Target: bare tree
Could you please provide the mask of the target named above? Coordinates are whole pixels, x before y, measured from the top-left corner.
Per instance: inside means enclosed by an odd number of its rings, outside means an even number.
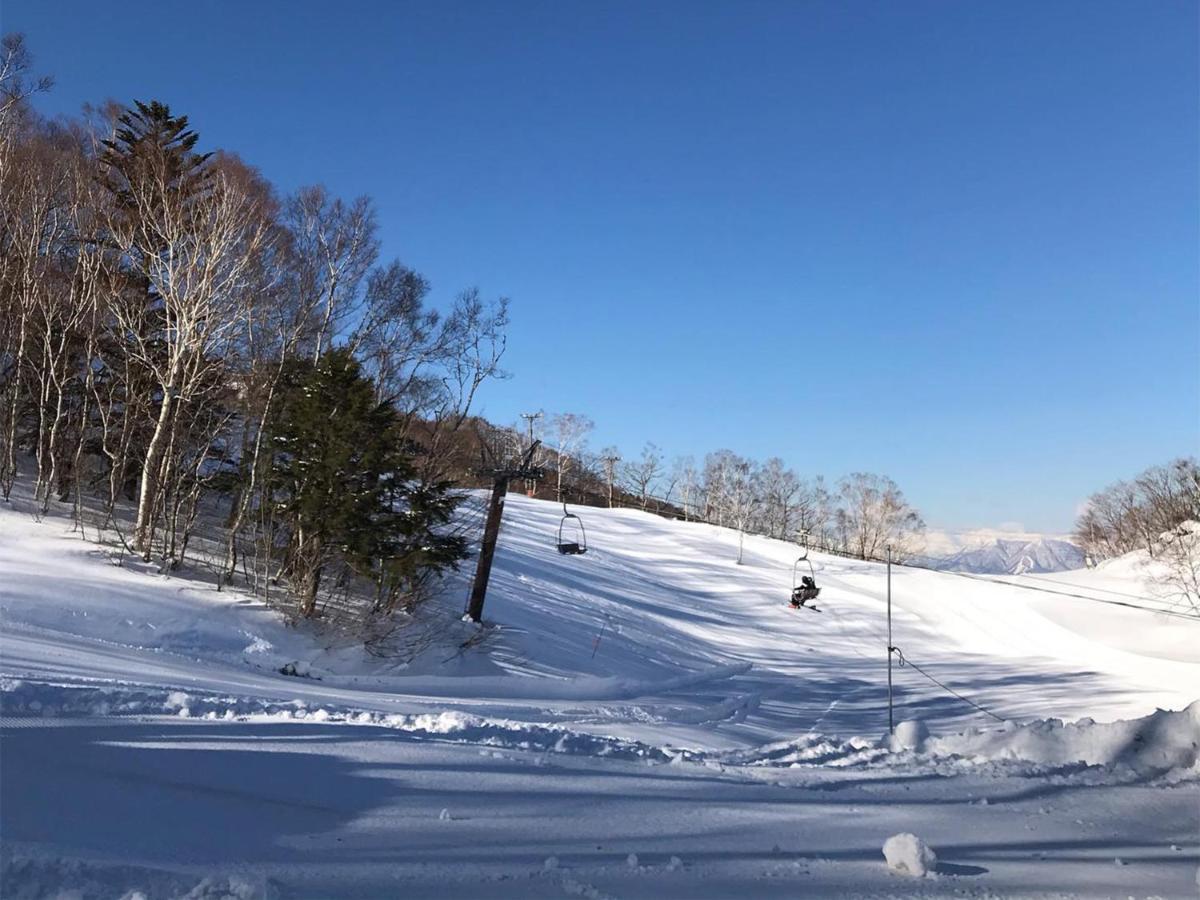
[[[295,240],[297,293],[304,301],[304,311],[310,327],[313,360],[318,359],[340,333],[345,325],[362,309],[361,282],[379,254],[374,213],[368,197],[360,197],[348,203],[339,198],[333,198],[323,186],[310,186],[302,189],[284,205],[284,218]]]
[[[437,418],[451,422],[453,431],[457,431],[469,415],[478,390],[486,381],[507,379],[510,375],[500,366],[507,347],[508,299],[503,296],[493,303],[485,302],[475,287],[459,294],[444,326],[443,389],[442,400],[436,411]]]
[[[640,497],[641,509],[645,510],[649,499],[651,486],[662,472],[663,458],[659,448],[649,441],[644,447],[639,458],[626,464],[624,468],[624,474],[631,487],[631,492]]]
[[[772,457],[756,470],[755,490],[759,499],[758,514],[761,531],[771,537],[779,539],[789,539],[796,526],[796,511],[797,499],[801,491],[801,483],[795,472],[785,467],[783,461],[777,457]]]
[[[793,523],[794,533],[806,533],[819,542],[828,543],[832,537],[831,526],[834,515],[833,506],[833,499],[822,476],[817,476],[812,481],[800,481],[793,510]]]
[[[738,565],[743,564],[744,536],[760,504],[760,499],[756,490],[756,482],[758,478],[758,466],[751,461],[726,451],[727,455],[724,460],[721,499],[726,519],[738,532],[738,549],[736,559]]]
[[[1154,578],[1155,582],[1174,598],[1175,605],[1184,608],[1191,614],[1200,615],[1200,521],[1186,520],[1160,535],[1159,542],[1158,562],[1162,572]]]
[[[1160,551],[1161,536],[1187,520],[1200,520],[1200,464],[1193,458],[1180,458],[1168,464],[1150,467],[1131,481],[1119,481],[1092,495],[1076,523],[1075,538],[1093,560],[1109,558],[1139,549],[1153,557]]]
[[[567,412],[554,415],[550,422],[551,429],[555,437],[556,448],[556,498],[563,500],[563,479],[582,454],[586,445],[587,435],[594,429],[594,422],[584,415]]]
[[[700,489],[700,479],[694,457],[690,456],[681,456],[674,459],[672,466],[672,482],[678,485],[685,521],[689,521],[693,513],[693,507]]]
[[[50,90],[54,81],[50,76],[30,77],[29,72],[32,67],[32,58],[22,33],[9,33],[0,38],[0,184],[8,171],[12,159],[11,154],[16,134],[28,112],[28,100],[32,95]]]
[[[728,524],[728,515],[730,506],[728,498],[729,482],[732,477],[731,470],[738,458],[732,451],[723,449],[706,454],[702,477],[702,485],[704,501],[703,518],[722,527]]]
[[[909,505],[895,482],[885,476],[868,473],[852,473],[839,482],[839,508],[837,513],[838,523],[845,546],[863,559],[879,557],[889,545],[898,559],[902,559],[918,549],[924,523],[915,509]]]

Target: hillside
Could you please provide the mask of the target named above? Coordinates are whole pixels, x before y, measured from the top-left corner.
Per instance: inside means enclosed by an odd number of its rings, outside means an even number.
[[[893,671],[897,721],[912,720],[898,744],[881,739],[887,728],[885,572],[882,566],[813,554],[821,612],[787,609],[796,549],[781,542],[748,537],[744,565],[734,565],[735,533],[626,510],[583,510],[591,549],[583,557],[560,557],[552,544],[562,507],[513,495],[508,504],[482,632],[458,620],[467,572],[413,630],[412,660],[380,659],[318,630],[290,626],[254,598],[112,562],[57,519],[0,511],[0,672],[4,721],[3,809],[5,896],[40,896],[50,886],[101,896],[117,886],[167,896],[244,886],[246,896],[323,896],[330,890],[374,897],[389,884],[466,896],[663,896],[792,895],[799,889],[870,894],[895,890],[878,849],[890,833],[915,830],[942,854],[941,879],[921,889],[932,896],[965,888],[1036,894],[1070,884],[1086,896],[1115,887],[1180,896],[1194,873],[1195,740],[1200,739],[1200,708],[1126,723],[1066,729],[1049,718],[1135,719],[1193,702],[1200,680],[1200,623],[1098,602],[1119,578],[1129,596],[1149,590],[1130,572],[1091,587],[1076,577],[1072,597],[1037,590],[1045,581],[1009,579],[1022,587],[909,568],[893,570],[893,643],[952,694],[909,664]],[[31,786],[52,764],[62,799],[47,806]],[[230,815],[249,825],[236,841],[219,836]],[[106,808],[106,826],[98,829],[86,810]],[[280,675],[288,663],[307,677]]]

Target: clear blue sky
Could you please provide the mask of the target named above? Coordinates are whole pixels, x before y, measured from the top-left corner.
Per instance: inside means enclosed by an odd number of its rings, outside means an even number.
[[[1200,447],[1200,135],[1197,4],[1191,0],[1139,2],[821,2],[199,3],[2,0],[0,27],[26,32],[40,68],[58,79],[42,110],[70,114],[86,101],[160,99],[190,116],[206,147],[233,148],[285,190],[320,181],[342,195],[371,194],[378,206],[385,252],[425,273],[442,301],[468,285],[514,300],[507,383],[487,389],[483,411],[503,422],[525,409],[582,411],[597,421],[593,445],[615,443],[632,454],[649,438],[671,455],[726,447],[759,458],[779,454],[804,474],[873,470],[893,476],[933,525],[960,527],[1020,522],[1035,530],[1067,529],[1082,498],[1111,481]]]

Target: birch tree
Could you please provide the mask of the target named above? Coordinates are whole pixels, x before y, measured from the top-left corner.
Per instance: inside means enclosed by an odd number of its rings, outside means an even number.
[[[361,197],[349,202],[331,196],[324,186],[304,187],[285,203],[284,216],[295,241],[297,289],[305,304],[305,312],[311,323],[312,360],[316,361],[362,307],[361,283],[378,256],[375,214],[369,198]]]
[[[121,256],[132,261],[146,286],[150,316],[143,301],[116,305],[114,311],[122,332],[129,338],[131,355],[152,374],[157,410],[141,471],[133,546],[149,560],[161,492],[175,473],[170,449],[179,419],[209,400],[219,382],[213,371],[238,342],[247,321],[245,291],[253,261],[267,239],[268,231],[257,203],[226,176],[205,166],[207,158],[192,151],[197,137],[187,129],[187,117],[173,117],[166,105],[141,104],[121,118],[123,127],[113,141],[106,142],[107,183],[119,201],[109,229]]]
[[[917,511],[911,507],[896,484],[889,477],[868,473],[853,473],[839,481],[839,495],[838,524],[847,548],[863,559],[876,558],[890,545],[896,558],[902,559],[918,549],[925,524]]]
[[[673,465],[674,479],[679,487],[685,521],[689,521],[693,514],[694,505],[700,490],[700,480],[694,457],[690,456],[676,457]]]
[[[567,412],[553,415],[550,424],[555,438],[556,460],[556,497],[560,500],[564,498],[563,489],[564,478],[581,457],[585,449],[588,435],[594,428],[594,422],[589,418],[580,414]]]
[[[662,472],[663,458],[661,453],[657,446],[649,442],[644,445],[640,457],[625,464],[624,473],[633,493],[640,498],[640,509],[645,510],[648,504],[651,487]]]
[[[780,458],[772,457],[756,470],[755,489],[759,499],[758,512],[762,531],[769,536],[778,539],[790,539],[795,528],[795,508],[801,485],[795,472],[787,468]]]
[[[728,450],[719,450],[706,457],[705,476],[709,504],[719,522],[738,531],[738,548],[735,562],[739,565],[743,563],[744,533],[749,529],[760,506],[758,466],[751,461]]]

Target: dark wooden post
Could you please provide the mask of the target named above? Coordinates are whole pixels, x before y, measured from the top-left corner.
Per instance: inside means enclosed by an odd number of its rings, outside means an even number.
[[[467,618],[475,622],[482,621],[482,613],[501,522],[505,497],[508,486],[508,476],[497,476],[494,482],[482,542],[480,553],[467,611]]]
[[[532,466],[532,460],[540,441],[534,440],[517,467],[492,469],[489,474],[493,477],[493,487],[476,571],[465,618],[476,623],[482,622],[482,613],[499,532],[508,485],[511,480],[522,478],[536,482],[544,477],[543,470]]]

